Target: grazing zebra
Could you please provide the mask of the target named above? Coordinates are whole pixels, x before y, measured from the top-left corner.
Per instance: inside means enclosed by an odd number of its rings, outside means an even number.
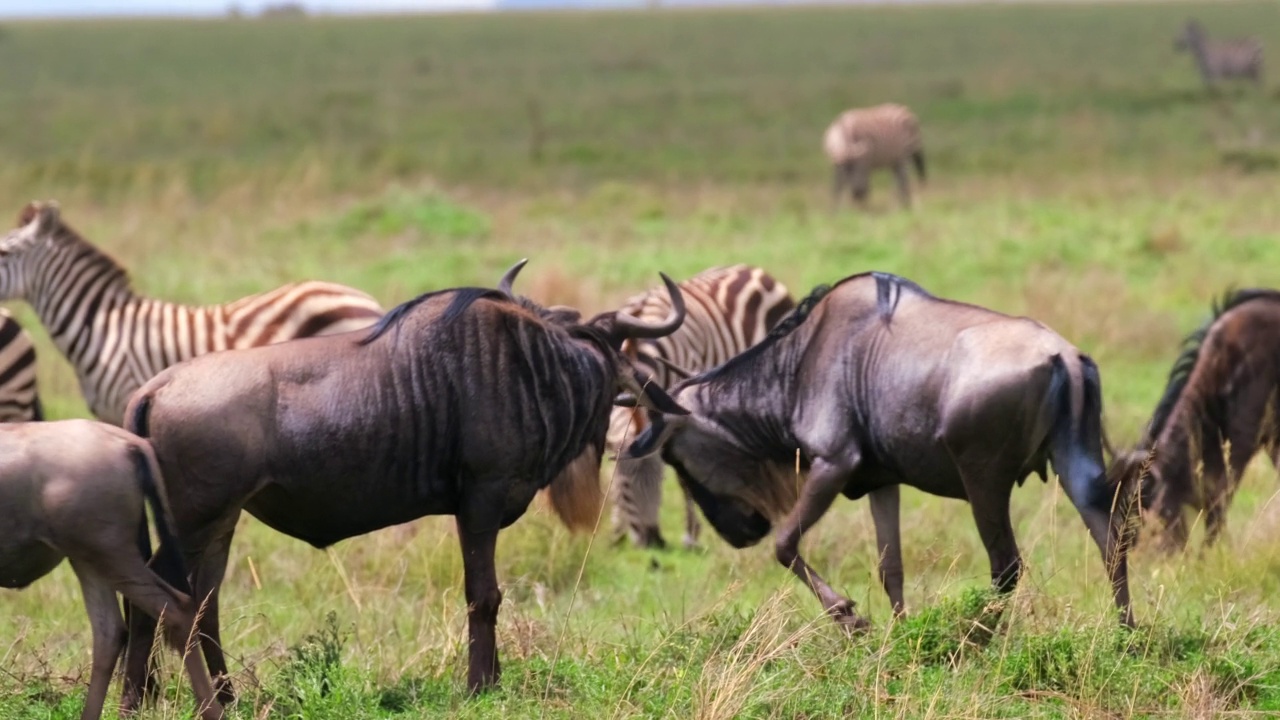
[[[170,365],[213,351],[253,347],[305,337],[366,328],[383,315],[375,299],[353,288],[322,282],[299,282],[223,305],[192,307],[143,297],[133,292],[127,273],[121,266],[62,222],[57,204],[31,202],[20,214],[17,228],[0,239],[0,299],[22,299],[30,303],[56,345],[74,367],[90,410],[100,419],[120,426],[129,396],[146,381]]]
[[[36,353],[30,336],[5,308],[0,308],[0,422],[19,422],[43,420],[43,413],[38,397],[36,383]]]
[[[677,381],[672,366],[696,373],[717,366],[762,340],[773,327],[795,307],[787,288],[760,268],[741,265],[711,268],[679,284],[688,310],[683,325],[671,335],[651,340],[625,342],[621,350],[643,371],[648,371],[656,383],[665,389]],[[648,425],[644,412],[618,406],[613,412],[608,439],[610,449],[618,454],[614,492],[613,521],[617,539],[626,534],[639,547],[665,547],[658,525],[663,469],[661,458],[625,459],[622,450]],[[672,308],[666,289],[657,287],[629,299],[619,311],[651,323],[667,318]],[[700,527],[696,511],[686,492],[686,527],[684,545],[695,545]]]
[[[838,203],[843,187],[848,184],[855,203],[863,205],[870,192],[870,171],[880,168],[893,168],[896,177],[899,197],[902,207],[911,207],[908,161],[913,163],[922,184],[927,176],[918,119],[909,108],[896,104],[882,104],[872,107],[847,110],[838,116],[827,129],[823,141],[824,151],[833,167],[833,200]]]
[[[1234,38],[1223,40],[1210,40],[1203,26],[1197,20],[1190,20],[1174,42],[1175,51],[1188,51],[1193,54],[1203,81],[1211,90],[1219,79],[1246,78],[1260,86],[1262,82],[1263,46],[1258,39],[1251,37]]]

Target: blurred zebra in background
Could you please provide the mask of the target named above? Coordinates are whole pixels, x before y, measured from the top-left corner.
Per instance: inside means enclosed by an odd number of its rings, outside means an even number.
[[[1189,51],[1195,59],[1203,81],[1208,89],[1213,89],[1218,80],[1241,78],[1250,79],[1260,87],[1262,82],[1263,45],[1256,37],[1233,38],[1224,40],[1210,40],[1203,26],[1197,20],[1190,20],[1174,42],[1175,51]]]
[[[0,308],[0,422],[19,422],[43,420],[43,412],[38,398],[36,378],[36,353],[30,336],[6,308]]]
[[[31,304],[55,344],[73,365],[90,410],[100,419],[120,426],[128,398],[141,384],[170,365],[213,351],[258,346],[300,338],[356,330],[369,326],[383,315],[379,304],[367,294],[344,286],[321,282],[300,282],[222,305],[195,307],[160,301],[135,294],[125,269],[62,222],[57,204],[31,202],[20,214],[17,228],[0,238],[0,299],[22,299]]]
[[[671,335],[655,339],[624,342],[622,350],[642,373],[647,372],[665,390],[680,380],[676,368],[694,373],[715,367],[764,339],[770,329],[795,307],[787,288],[760,268],[741,265],[710,268],[679,284],[688,309],[683,325]],[[623,451],[648,424],[644,411],[619,406],[613,410],[608,438],[609,449],[618,455],[613,492],[613,523],[617,540],[626,535],[639,547],[665,547],[658,524],[664,462],[656,455],[637,460],[623,458]],[[665,288],[657,287],[628,299],[619,311],[651,323],[666,319],[672,310]],[[686,523],[684,545],[695,545],[700,527],[696,509],[685,491]]]
[[[911,207],[911,194],[908,163],[914,164],[921,183],[926,180],[926,167],[918,119],[908,107],[896,104],[883,104],[871,107],[847,110],[839,115],[826,130],[823,142],[824,151],[833,167],[833,199],[837,204],[844,187],[848,186],[856,203],[862,206],[869,195],[871,170],[892,167],[896,178],[899,199],[903,207]]]

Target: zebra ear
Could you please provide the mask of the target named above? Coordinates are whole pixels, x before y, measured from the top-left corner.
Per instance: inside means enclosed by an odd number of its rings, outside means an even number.
[[[41,205],[37,201],[32,201],[25,205],[18,215],[16,227],[20,228],[26,226],[36,219]]]
[[[36,219],[37,227],[37,233],[42,235],[53,231],[60,225],[60,210],[58,204],[52,201],[42,203],[34,203],[37,215]]]

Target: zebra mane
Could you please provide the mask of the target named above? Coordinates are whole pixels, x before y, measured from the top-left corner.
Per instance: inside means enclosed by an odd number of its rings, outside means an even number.
[[[59,216],[54,227],[47,232],[44,236],[53,242],[63,246],[73,248],[78,258],[85,258],[109,270],[110,274],[115,275],[127,285],[131,282],[128,271],[121,264],[110,255],[70,226]],[[33,204],[24,210],[20,220],[27,217],[28,209],[35,208]],[[34,209],[31,216],[34,217]]]
[[[1257,299],[1268,299],[1280,301],[1280,291],[1265,289],[1244,289],[1236,291],[1229,290],[1211,304],[1211,317],[1201,326],[1186,336],[1182,343],[1182,350],[1171,368],[1165,389],[1148,426],[1142,446],[1148,449],[1161,434],[1172,416],[1173,409],[1182,395],[1198,362],[1204,341],[1212,327],[1228,312],[1250,301]]]

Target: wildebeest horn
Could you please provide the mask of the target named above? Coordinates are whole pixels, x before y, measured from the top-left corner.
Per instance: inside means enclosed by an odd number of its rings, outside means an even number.
[[[621,339],[630,338],[638,339],[663,337],[676,331],[681,325],[685,319],[686,309],[682,294],[678,286],[664,272],[660,274],[672,301],[672,312],[668,319],[661,323],[652,325],[643,322],[630,315],[620,312],[615,315],[615,331]]]
[[[670,371],[683,379],[687,379],[693,377],[695,373],[660,356],[650,356],[652,360],[668,369]]]
[[[614,404],[623,407],[642,407],[669,415],[688,415],[689,411],[678,403],[658,385],[647,378],[641,378],[637,372],[630,375],[624,373],[621,377],[624,392],[615,397]]]
[[[516,262],[502,277],[497,288],[509,297],[515,298],[512,288],[513,283],[519,273],[528,261],[527,257]]]

